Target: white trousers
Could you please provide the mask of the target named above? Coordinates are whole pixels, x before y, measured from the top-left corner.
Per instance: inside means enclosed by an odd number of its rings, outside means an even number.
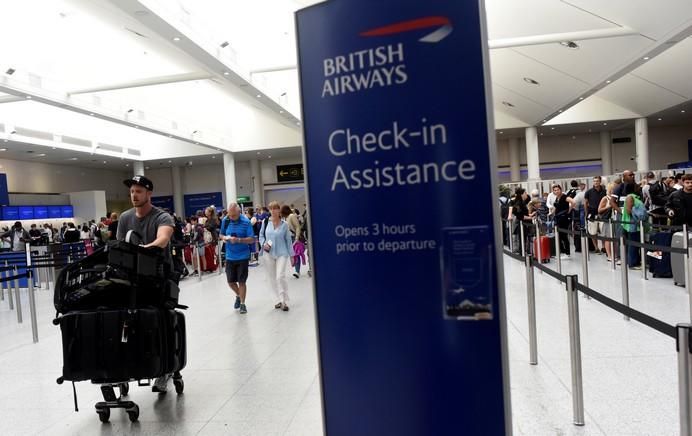
[[[275,302],[287,303],[289,302],[288,287],[286,276],[287,267],[290,259],[288,256],[283,256],[275,258],[270,255],[265,254],[263,264],[265,268],[269,284],[276,298]]]

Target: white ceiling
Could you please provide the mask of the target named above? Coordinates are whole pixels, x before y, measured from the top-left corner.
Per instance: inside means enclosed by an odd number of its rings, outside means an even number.
[[[25,0],[3,4],[3,24],[0,28],[0,75],[10,67],[17,72],[3,77],[40,95],[61,97],[52,102],[6,102],[25,97],[15,89],[10,90],[15,96],[0,94],[0,123],[65,135],[142,150],[141,160],[159,163],[215,153],[222,149],[237,152],[243,161],[260,150],[296,149],[300,144],[300,128],[294,115],[299,113],[293,12],[316,0],[257,0],[242,2],[221,0]],[[649,117],[692,101],[692,37],[692,0],[526,0],[486,0],[490,41],[570,33],[631,29],[632,35],[592,39],[574,38],[580,49],[574,50],[561,46],[558,40],[533,46],[518,40],[511,47],[492,49],[490,54],[496,129],[520,129],[534,125],[602,125],[602,121]],[[110,111],[103,117],[89,117],[92,106]],[[92,91],[69,96],[71,92],[88,88]],[[255,73],[251,71],[277,68],[274,72]],[[59,101],[69,101],[74,107],[60,106]]]

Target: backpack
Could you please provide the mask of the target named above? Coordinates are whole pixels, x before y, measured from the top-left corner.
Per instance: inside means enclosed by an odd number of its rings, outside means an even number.
[[[634,221],[638,222],[647,221],[648,219],[648,212],[643,202],[636,197],[633,197],[634,203],[632,208],[631,215]]]
[[[658,182],[650,186],[649,191],[649,196],[652,204],[657,207],[664,207],[670,194],[670,188],[661,181]]]
[[[501,219],[505,221],[508,217],[509,210],[510,208],[508,199],[505,197],[501,197],[499,198],[500,208]]]

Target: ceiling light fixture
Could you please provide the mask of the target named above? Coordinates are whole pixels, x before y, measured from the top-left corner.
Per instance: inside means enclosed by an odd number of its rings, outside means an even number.
[[[555,130],[555,127],[551,127],[551,130]]]
[[[5,148],[0,148],[0,152],[3,152],[8,150]]]
[[[606,126],[607,124],[607,122],[604,122],[603,125]]]
[[[607,80],[606,83],[609,84],[611,83],[611,80]]]
[[[647,61],[648,60],[651,58],[647,56],[648,57],[644,57],[643,60]]]
[[[564,110],[559,110],[558,113],[562,113],[563,111]]]
[[[177,36],[173,38],[173,41],[180,41],[180,37],[177,37]]]
[[[79,159],[76,157],[71,157],[73,158],[69,158],[68,160],[73,161],[75,161]]]
[[[106,162],[104,159],[103,164],[107,164],[107,160]]]
[[[257,94],[256,98],[257,96],[257,98],[261,98],[261,94]]]
[[[212,156],[212,159],[215,159],[216,157],[217,156]]]
[[[268,158],[271,159],[271,155],[269,155]]]
[[[513,108],[515,107],[515,105],[507,101],[502,101],[502,104],[508,107]]]
[[[580,48],[580,47],[576,42],[572,41],[562,41],[561,43],[560,41],[560,45],[569,49],[575,50]]]
[[[134,111],[135,110],[131,108],[127,110],[126,113],[130,113]]]
[[[584,100],[584,97],[580,97],[579,100]]]
[[[8,68],[5,73],[5,74],[10,75],[14,74],[16,71],[16,70],[12,68]]]
[[[94,113],[89,113],[90,116],[94,116]]]
[[[228,46],[229,44],[229,42],[227,41],[225,41],[221,43],[220,46],[222,48],[224,48]]]
[[[501,131],[500,130],[499,134],[503,134],[505,132]]]
[[[45,153],[41,153],[36,156],[40,157],[45,157],[46,155]]]
[[[228,76],[230,73],[228,71],[224,71],[223,75],[224,74],[226,76]]]
[[[528,77],[524,77],[523,80],[527,83],[533,85],[541,86],[540,85],[540,83],[533,79]]]
[[[29,95],[26,95],[25,97],[26,99],[30,99],[33,97]]]
[[[285,112],[282,110],[280,110],[279,113],[282,114]]]
[[[658,121],[662,121],[662,118],[658,118]]]
[[[681,113],[686,113],[686,111],[685,110],[681,110]]]

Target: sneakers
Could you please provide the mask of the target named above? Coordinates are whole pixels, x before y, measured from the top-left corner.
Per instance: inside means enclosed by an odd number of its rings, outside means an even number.
[[[298,273],[293,273],[293,277],[297,279],[300,277]]]
[[[642,269],[641,265],[637,265],[632,267],[629,269],[636,270],[640,270]]]
[[[239,309],[241,306],[241,301],[239,297],[237,295],[235,301],[234,305],[234,309]]]
[[[275,309],[281,309],[283,305],[280,301],[278,304],[277,302],[274,306]]]
[[[169,379],[170,381],[171,376],[170,374],[166,374],[166,375],[159,377],[155,380],[154,384],[152,387],[152,392],[159,393],[166,393],[167,391],[167,386]]]
[[[563,252],[560,256],[561,259],[570,259],[570,255],[569,254],[565,254]]]
[[[246,314],[247,312],[247,310],[246,305],[241,303],[239,313],[242,314]]]
[[[286,312],[289,311],[289,308],[287,304],[283,303],[281,309],[281,310]]]

